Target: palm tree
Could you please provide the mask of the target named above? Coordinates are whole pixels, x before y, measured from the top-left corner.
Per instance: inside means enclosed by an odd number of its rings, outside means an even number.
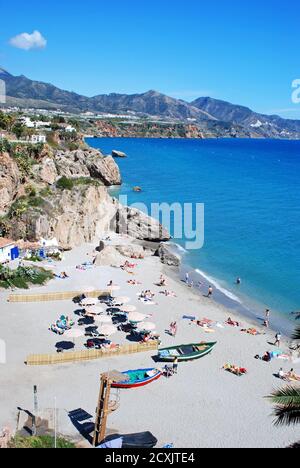
[[[282,389],[273,392],[271,396],[268,397],[275,406],[274,411],[274,415],[276,416],[275,425],[280,426],[286,425],[288,426],[300,424],[300,387],[296,387],[289,385]],[[292,337],[293,340],[300,341],[300,326],[295,331]],[[295,444],[293,448],[299,447],[299,444]]]
[[[274,413],[276,417],[275,425],[279,426],[286,425],[293,425],[300,424],[300,387],[287,386],[285,388],[275,391],[269,398],[275,405]]]
[[[300,341],[300,327],[297,327],[292,337],[293,340]]]

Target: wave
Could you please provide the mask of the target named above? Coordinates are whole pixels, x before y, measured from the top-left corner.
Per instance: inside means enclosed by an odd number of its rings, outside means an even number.
[[[196,269],[195,272],[199,274],[203,277],[210,283],[214,286],[221,292],[226,296],[232,300],[240,304],[242,304],[242,302],[238,297],[228,290],[220,285],[217,281],[217,280],[211,277],[199,269]]]
[[[183,254],[187,254],[189,252],[179,244],[172,242],[167,242],[166,245],[167,245],[174,248],[174,250],[178,250],[179,252]]]

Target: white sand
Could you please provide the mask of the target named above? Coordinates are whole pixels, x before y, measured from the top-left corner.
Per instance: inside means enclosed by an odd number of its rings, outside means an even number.
[[[178,375],[168,380],[164,378],[146,387],[135,390],[121,391],[121,407],[109,417],[108,429],[122,433],[130,433],[150,430],[159,440],[159,447],[172,442],[176,448],[217,447],[284,447],[297,440],[297,434],[294,428],[277,428],[273,426],[272,407],[264,397],[274,389],[285,385],[273,376],[282,366],[288,372],[292,366],[300,375],[300,365],[274,359],[270,364],[255,360],[254,356],[273,349],[267,342],[274,341],[274,336],[251,336],[228,326],[210,335],[188,321],[182,320],[183,315],[194,315],[200,319],[206,317],[224,323],[228,316],[235,318],[232,312],[208,299],[194,293],[183,284],[169,278],[168,289],[176,291],[178,298],[168,298],[159,294],[160,289],[154,286],[164,268],[156,257],[138,262],[134,278],[142,282],[142,286],[131,286],[126,283],[131,277],[125,272],[113,268],[99,267],[82,272],[75,269],[75,265],[92,259],[93,246],[84,246],[67,254],[63,263],[58,264],[56,272],[67,271],[72,278],[65,280],[54,280],[46,287],[36,289],[43,292],[50,291],[75,290],[88,286],[104,288],[111,279],[121,286],[120,295],[130,296],[140,312],[151,315],[148,319],[157,323],[157,330],[161,335],[163,346],[202,341],[219,341],[212,354],[196,362],[180,364]],[[100,360],[88,363],[47,367],[27,367],[24,362],[28,354],[55,352],[55,343],[65,340],[48,331],[48,327],[63,314],[78,318],[73,312],[77,309],[71,301],[40,304],[7,304],[8,293],[0,292],[0,336],[7,344],[7,365],[0,365],[1,400],[0,405],[0,428],[8,424],[14,429],[16,424],[17,406],[32,411],[33,407],[32,385],[38,385],[40,409],[53,408],[56,397],[59,410],[59,432],[77,438],[78,432],[70,421],[68,412],[82,407],[94,418],[99,388],[100,373],[112,369],[125,370],[155,366],[150,353]],[[140,303],[136,294],[143,289],[151,289],[155,292],[158,305],[147,306]],[[248,375],[239,378],[222,370],[222,366],[229,362],[249,369]],[[176,340],[164,333],[172,320],[178,320],[179,329]],[[127,343],[125,334],[117,333],[112,341],[119,343]],[[84,338],[76,341],[76,350],[83,349]],[[242,320],[245,329],[253,325]]]

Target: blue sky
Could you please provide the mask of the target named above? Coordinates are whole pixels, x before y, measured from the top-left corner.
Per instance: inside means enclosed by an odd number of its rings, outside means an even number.
[[[90,96],[110,92],[138,93],[153,89],[188,100],[205,95],[249,106],[260,112],[281,114],[285,117],[300,118],[300,105],[293,104],[291,98],[293,80],[300,78],[300,40],[299,29],[300,1],[260,0],[218,0],[206,2],[197,0],[87,0],[80,2],[65,0],[32,0],[28,2],[16,0],[12,2],[1,2],[0,13],[2,19],[0,31],[0,65],[14,74],[23,74],[33,79],[50,82],[60,87]],[[10,44],[10,39],[24,32],[31,33],[38,30],[47,42],[47,47],[25,51]]]

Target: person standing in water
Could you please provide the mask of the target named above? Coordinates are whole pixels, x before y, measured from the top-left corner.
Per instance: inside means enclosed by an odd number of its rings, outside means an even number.
[[[266,309],[265,314],[265,320],[264,325],[267,327],[265,328],[269,328],[270,322],[270,309]]]
[[[277,348],[279,348],[281,344],[281,340],[282,336],[281,338],[281,333],[277,333],[275,337],[275,341],[274,345],[277,346],[279,347]]]
[[[239,276],[236,281],[237,286],[238,285],[241,285],[241,279]]]
[[[189,284],[189,273],[186,273],[185,277],[185,281],[188,286]]]

